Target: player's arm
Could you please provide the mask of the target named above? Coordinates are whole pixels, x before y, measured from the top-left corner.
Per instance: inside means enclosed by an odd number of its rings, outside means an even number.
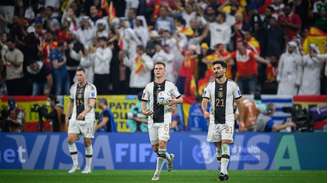
[[[147,91],[147,85],[145,89],[144,89],[141,101],[141,110],[142,114],[146,115],[144,116],[149,116],[153,114],[153,112],[152,111],[148,109],[147,105],[149,98],[149,93]]]
[[[88,105],[86,106],[84,111],[79,114],[78,119],[83,120],[85,118],[86,114],[90,112],[95,106],[96,102],[96,99],[94,98],[89,98],[88,101]]]
[[[141,103],[142,111],[143,114],[147,116],[151,115],[154,113],[148,109],[147,106],[147,102],[143,100]]]
[[[248,130],[244,127],[245,125],[245,111],[243,106],[242,101],[243,100],[241,96],[239,99],[235,99],[235,100],[239,113],[238,117],[239,127],[240,125],[239,129],[240,131],[244,131]]]
[[[73,109],[73,100],[71,97],[68,102],[68,109],[66,115],[66,124],[68,121],[71,117]]]
[[[203,97],[201,104],[201,108],[203,112],[205,118],[208,119],[210,115],[211,114],[207,111],[209,99],[205,97]]]
[[[109,121],[109,117],[107,116],[103,116],[102,120],[98,125],[97,123],[96,130],[97,130],[105,126],[106,126]]]

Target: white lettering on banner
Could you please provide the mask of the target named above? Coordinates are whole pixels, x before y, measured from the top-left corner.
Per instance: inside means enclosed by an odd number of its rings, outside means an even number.
[[[55,160],[57,152],[59,145],[59,135],[51,135],[50,138],[48,145],[48,149],[47,151],[45,164],[44,169],[53,169],[54,167]]]
[[[45,135],[38,135],[34,143],[32,150],[30,154],[27,153],[27,159],[26,163],[22,163],[22,169],[34,169],[35,167],[43,147],[45,141],[47,136]],[[24,136],[18,135],[8,135],[8,138],[11,138],[15,140],[17,145],[17,146],[21,146],[26,149],[26,141]]]
[[[258,160],[258,163],[245,163],[244,165],[244,169],[248,169],[261,170],[266,169],[269,165],[270,161],[269,160],[269,155],[265,152],[258,148],[259,152],[257,150],[253,152],[247,152],[252,155],[254,154],[257,155],[261,155],[260,156],[256,156]],[[246,147],[257,146],[260,144],[269,144],[270,142],[270,136],[268,135],[256,135],[254,136],[248,140],[247,145],[248,146]]]
[[[124,143],[118,143],[116,144],[115,145],[115,162],[118,163],[126,162],[128,161],[130,163],[142,163],[150,161],[152,163],[156,161],[156,156],[152,152],[152,148],[150,144],[146,144],[142,143],[140,144],[130,143],[132,144]],[[125,159],[128,158],[130,159]]]
[[[18,150],[17,150],[20,163],[25,163],[26,161],[25,157],[24,159],[24,154],[28,153],[27,152],[27,150],[21,146],[18,146]]]
[[[12,149],[8,149],[6,150],[5,150],[3,154],[3,158],[6,163],[14,163],[15,161],[15,159],[16,155],[14,150]]]
[[[109,136],[107,135],[98,135],[95,139],[93,146],[93,166],[99,168],[99,167],[103,167],[106,169],[114,169],[114,163],[112,157],[112,151],[110,145]],[[102,156],[102,157],[100,156],[101,154]]]
[[[129,147],[129,144],[116,144],[115,147],[115,162],[121,163],[122,161],[122,157],[127,155],[127,151]]]

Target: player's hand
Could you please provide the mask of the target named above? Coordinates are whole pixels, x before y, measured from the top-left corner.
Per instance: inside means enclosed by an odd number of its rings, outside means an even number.
[[[210,113],[208,111],[204,111],[203,115],[204,114],[205,119],[209,119],[210,117]]]
[[[173,106],[177,104],[177,100],[175,99],[170,99],[168,104],[169,106]]]
[[[153,112],[147,109],[146,110],[142,110],[142,112],[145,116],[149,116],[153,114]]]
[[[80,120],[84,120],[86,115],[84,112],[82,112],[78,115],[77,119]]]

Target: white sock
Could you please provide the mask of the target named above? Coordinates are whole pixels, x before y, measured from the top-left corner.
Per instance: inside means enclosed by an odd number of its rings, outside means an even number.
[[[161,157],[157,157],[156,169],[155,174],[160,174],[164,163],[165,161],[165,159]]]
[[[91,169],[92,162],[93,150],[92,144],[86,147],[85,148],[85,153],[86,167],[87,169]]]
[[[222,149],[221,153],[222,151],[221,162],[221,172],[224,174],[228,174],[227,168],[228,168],[229,161],[230,157],[230,152],[229,145],[227,144],[222,144],[221,149]]]
[[[68,147],[70,154],[71,157],[73,162],[73,166],[78,166],[78,155],[77,148],[75,143],[69,144],[68,142]]]

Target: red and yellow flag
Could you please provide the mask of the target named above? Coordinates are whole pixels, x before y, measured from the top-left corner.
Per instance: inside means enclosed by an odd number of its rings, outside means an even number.
[[[109,6],[108,9],[108,18],[111,23],[112,21],[116,16],[116,11],[112,1],[111,1]]]
[[[141,56],[138,55],[135,59],[135,73],[138,74],[144,69],[144,64],[142,59]]]

